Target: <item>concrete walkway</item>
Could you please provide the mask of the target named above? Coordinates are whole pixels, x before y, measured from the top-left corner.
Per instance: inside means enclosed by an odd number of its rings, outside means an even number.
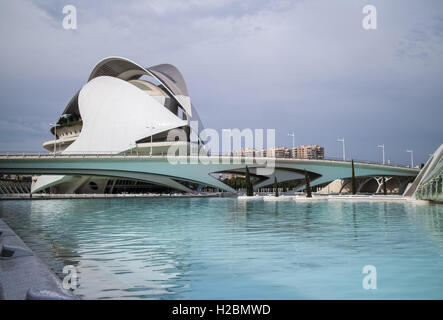
[[[65,300],[78,299],[75,295],[63,289],[61,281],[26,245],[11,229],[4,221],[0,219],[0,299],[13,300]]]

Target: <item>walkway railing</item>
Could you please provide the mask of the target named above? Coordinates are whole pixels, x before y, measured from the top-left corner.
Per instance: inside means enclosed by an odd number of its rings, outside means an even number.
[[[17,151],[1,152],[0,150],[0,159],[17,159],[40,158],[48,159],[49,158],[91,158],[154,158],[163,159],[168,157],[167,153],[151,155],[145,152],[128,151],[124,152],[102,151],[89,151],[73,153],[58,153],[54,155],[53,153],[44,153],[40,151]],[[342,158],[328,157],[321,159],[307,159],[295,158],[277,157],[249,156],[221,154],[213,154],[208,157],[251,159],[249,158],[258,159],[292,160],[311,161],[329,161],[350,163],[352,160],[343,160]],[[391,167],[410,168],[410,166],[401,164],[393,163],[384,164],[380,162],[368,160],[353,159],[355,163],[363,164],[382,165]]]

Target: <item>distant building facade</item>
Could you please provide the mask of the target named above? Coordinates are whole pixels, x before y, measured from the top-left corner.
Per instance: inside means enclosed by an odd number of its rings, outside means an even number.
[[[324,147],[323,147],[316,145],[303,145],[293,148],[292,149],[291,156],[292,158],[305,159],[324,159]]]
[[[267,155],[268,157],[283,158],[290,158],[290,152],[288,148],[284,147],[275,147],[277,148],[272,148],[267,150]]]
[[[268,157],[283,158],[306,159],[324,159],[324,147],[316,145],[303,145],[293,148],[289,149],[285,147],[278,147],[267,149],[259,150],[246,148],[239,151],[233,153],[234,156],[249,157]]]

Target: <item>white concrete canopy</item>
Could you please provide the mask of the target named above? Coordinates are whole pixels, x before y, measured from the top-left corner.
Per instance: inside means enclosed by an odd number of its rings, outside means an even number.
[[[81,90],[79,94],[79,109],[83,122],[83,128],[79,136],[63,153],[68,154],[90,153],[94,154],[99,153],[117,154],[134,147],[136,141],[148,136],[154,135],[161,132],[187,125],[187,121],[180,119],[166,108],[155,99],[133,85],[120,79],[107,76],[100,76],[87,83]]]

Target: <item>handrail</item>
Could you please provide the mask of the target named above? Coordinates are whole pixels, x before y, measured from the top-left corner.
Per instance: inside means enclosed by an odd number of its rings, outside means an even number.
[[[119,152],[105,151],[91,151],[74,153],[58,154],[55,155],[51,153],[33,152],[14,151],[10,152],[0,153],[0,159],[4,158],[9,159],[48,158],[59,159],[88,158],[104,158],[108,157],[117,158],[152,158],[161,159],[168,158],[167,154],[157,155],[152,155],[140,153]],[[229,155],[214,155],[216,154],[207,156],[213,158],[220,158],[251,159],[249,158],[258,159],[291,160],[310,161],[329,161],[350,163],[350,160],[343,160],[342,158],[326,157],[322,159],[304,159],[296,158],[274,157],[266,157],[251,155],[253,156]],[[366,160],[354,159],[355,164],[364,164],[381,165],[391,167],[410,168],[410,166],[392,163],[388,164],[383,164],[380,162]],[[195,155],[187,155],[191,157]],[[411,168],[414,169],[418,168]]]

